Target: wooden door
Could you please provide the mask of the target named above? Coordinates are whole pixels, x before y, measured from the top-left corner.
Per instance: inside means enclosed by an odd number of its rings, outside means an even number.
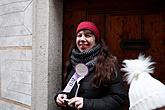
[[[165,75],[164,71],[165,65],[165,11],[158,12],[146,11],[132,11],[128,10],[124,11],[120,11],[120,13],[109,10],[95,8],[95,7],[91,9],[87,8],[85,4],[81,3],[83,5],[75,5],[75,3],[74,3],[70,5],[69,9],[68,6],[64,11],[64,20],[63,51],[63,79],[65,78],[66,62],[68,60],[69,52],[71,45],[73,45],[75,41],[74,42],[75,31],[77,26],[81,21],[88,20],[92,21],[97,24],[101,31],[101,37],[103,37],[111,52],[118,58],[120,64],[121,66],[121,62],[125,59],[128,59],[137,58],[140,52],[147,56],[151,56],[153,61],[156,62],[155,67],[155,72],[153,76],[157,79],[164,83],[165,83]],[[123,110],[128,110],[128,101],[125,106],[124,105]],[[82,8],[77,8],[75,9],[71,6],[76,6],[76,7],[80,6]],[[125,81],[126,88],[128,91],[128,86]],[[97,4],[100,5],[102,4]]]
[[[95,22],[99,27],[101,31],[101,34],[112,53],[117,56],[120,62],[124,60],[125,59],[136,58],[140,54],[138,53],[143,53],[147,56],[151,56],[154,62],[156,62],[155,74],[158,79],[165,83],[165,75],[163,69],[165,66],[165,35],[165,25],[164,21],[165,19],[163,15],[165,15],[163,13],[159,14],[139,15],[121,15],[123,16],[117,15],[113,16],[109,14],[93,14],[89,15],[85,14],[88,12],[81,10],[77,11],[71,12],[70,13],[66,13],[64,17],[64,33],[63,56],[64,61],[65,63],[68,59],[68,51],[70,50],[70,46],[75,43],[74,39],[76,27],[80,21],[87,20],[89,20]],[[143,42],[147,44],[141,45],[140,46],[140,43],[138,48],[138,44],[131,48],[129,48],[129,43],[127,47],[122,47],[121,43],[123,42],[127,42],[128,41],[137,43],[140,41],[145,41]]]

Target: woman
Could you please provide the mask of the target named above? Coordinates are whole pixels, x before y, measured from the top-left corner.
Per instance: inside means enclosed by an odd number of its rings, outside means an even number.
[[[76,31],[76,45],[74,49],[72,51],[70,57],[70,63],[67,70],[67,74],[68,74],[66,82],[67,82],[66,86],[62,93],[58,93],[55,97],[55,101],[58,106],[66,108],[68,110],[118,110],[121,108],[122,104],[123,103],[126,96],[126,94],[123,88],[122,81],[120,75],[116,57],[113,56],[107,49],[101,39],[100,34],[98,29],[94,23],[88,21],[84,21],[79,24]],[[81,73],[86,73],[84,76],[78,75],[79,71]],[[76,79],[72,78],[76,75],[80,76]],[[67,87],[71,85],[73,87]],[[79,66],[77,68],[77,65],[81,65]]]

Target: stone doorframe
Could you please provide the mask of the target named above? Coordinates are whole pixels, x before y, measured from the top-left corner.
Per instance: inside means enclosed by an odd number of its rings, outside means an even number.
[[[53,98],[56,92],[61,88],[62,67],[62,40],[63,26],[62,28],[63,22],[63,1],[61,0],[34,0],[33,21],[33,36],[32,47],[32,51],[33,57],[32,55],[33,60],[32,65],[33,70],[32,75],[32,97],[31,110],[58,110],[55,105],[54,100]]]

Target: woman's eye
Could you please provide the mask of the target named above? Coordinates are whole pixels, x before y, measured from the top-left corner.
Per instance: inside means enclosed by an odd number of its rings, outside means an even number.
[[[86,35],[86,37],[90,37],[90,35]]]
[[[80,34],[78,35],[77,36],[77,37],[81,37],[83,35]]]
[[[91,35],[93,34],[87,34],[84,36],[89,37],[93,36]]]

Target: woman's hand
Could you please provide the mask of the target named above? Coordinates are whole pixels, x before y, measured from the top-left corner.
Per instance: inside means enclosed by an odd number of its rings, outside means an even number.
[[[67,99],[67,95],[65,94],[59,94],[56,99],[57,104],[60,106],[65,107],[66,105],[64,99]]]
[[[71,98],[68,103],[69,106],[73,106],[79,110],[80,109],[83,107],[83,98],[81,97],[73,97],[75,98]]]

